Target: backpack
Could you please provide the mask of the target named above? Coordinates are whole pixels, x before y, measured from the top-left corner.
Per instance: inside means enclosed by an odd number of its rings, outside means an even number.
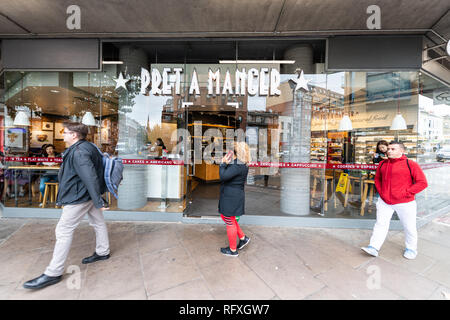
[[[102,156],[104,171],[104,177],[105,181],[108,191],[112,193],[117,200],[118,197],[118,188],[123,178],[123,172],[124,166],[121,158],[113,157],[106,153],[102,153],[101,151],[95,144],[91,143],[93,145],[94,145],[101,155]]]

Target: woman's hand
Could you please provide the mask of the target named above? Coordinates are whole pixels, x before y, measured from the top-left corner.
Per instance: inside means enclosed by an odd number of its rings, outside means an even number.
[[[228,152],[222,159],[222,163],[224,163],[229,164],[231,161],[233,154],[232,150],[231,152]]]

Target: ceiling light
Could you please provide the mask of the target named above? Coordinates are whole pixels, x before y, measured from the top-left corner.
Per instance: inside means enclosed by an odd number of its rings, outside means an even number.
[[[392,124],[391,125],[390,130],[406,130],[407,128],[406,122],[402,115],[399,113],[398,113],[393,120]]]
[[[82,119],[82,123],[88,126],[94,126],[96,125],[95,120],[91,112],[90,113],[89,111],[85,113]]]
[[[102,64],[110,64],[114,65],[119,64],[123,64],[123,61],[102,61]]]
[[[351,120],[348,115],[344,115],[340,122],[338,131],[352,131],[353,129]]]
[[[31,125],[30,122],[28,115],[23,111],[19,111],[16,116],[14,120],[14,126],[29,126]]]

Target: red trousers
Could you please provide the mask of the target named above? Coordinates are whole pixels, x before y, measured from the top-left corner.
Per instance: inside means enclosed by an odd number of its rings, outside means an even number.
[[[245,236],[234,216],[228,217],[221,214],[221,219],[225,222],[226,226],[227,234],[229,242],[230,248],[231,250],[235,251],[237,247],[237,236],[240,239],[244,238]]]

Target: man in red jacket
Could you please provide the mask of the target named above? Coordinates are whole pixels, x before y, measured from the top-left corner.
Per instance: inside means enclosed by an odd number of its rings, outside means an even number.
[[[426,178],[419,165],[415,162],[410,160],[404,155],[405,147],[401,142],[393,141],[389,143],[387,154],[389,159],[381,161],[378,166],[375,177],[375,185],[380,197],[377,202],[377,216],[369,246],[360,249],[373,256],[378,256],[378,253],[387,235],[391,218],[394,211],[396,212],[403,226],[405,234],[405,244],[406,248],[403,255],[406,259],[415,259],[417,255],[417,234],[416,221],[417,205],[415,199],[415,195],[423,190],[428,186]]]

